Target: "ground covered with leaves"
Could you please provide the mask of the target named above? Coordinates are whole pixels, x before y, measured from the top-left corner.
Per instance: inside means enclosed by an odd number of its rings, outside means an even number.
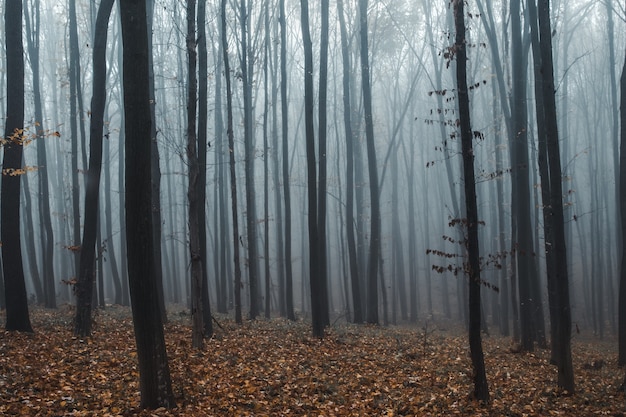
[[[625,372],[616,366],[616,344],[614,340],[599,342],[573,338],[573,348],[577,393],[569,396],[556,390],[556,370],[549,362],[549,350],[540,350],[531,354],[513,353],[508,339],[493,336],[484,338],[485,357],[492,400],[489,405],[479,404],[471,399],[471,374],[467,338],[459,329],[439,323],[422,323],[421,327],[378,327],[334,324],[323,340],[310,337],[310,326],[305,321],[291,322],[281,319],[259,320],[238,326],[226,317],[221,317],[215,335],[201,352],[192,349],[189,317],[182,312],[171,312],[166,334],[174,390],[178,407],[172,410],[139,410],[137,362],[129,310],[112,306],[96,314],[94,337],[85,340],[72,337],[72,311],[66,308],[55,311],[37,309],[31,313],[35,334],[0,332],[0,415],[106,416],[127,415],[156,416],[434,416],[451,415],[474,416],[586,416],[599,415],[622,416],[625,409],[625,395],[617,390]]]

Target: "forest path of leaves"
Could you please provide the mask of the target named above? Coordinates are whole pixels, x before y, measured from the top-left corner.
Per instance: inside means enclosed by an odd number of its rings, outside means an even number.
[[[166,336],[177,409],[140,411],[134,340],[129,309],[113,306],[97,313],[93,339],[80,340],[71,335],[72,311],[66,307],[56,311],[34,309],[32,319],[36,331],[34,335],[0,332],[0,415],[99,416],[133,415],[150,416],[398,416],[402,415],[431,416],[459,415],[464,416],[585,416],[600,415],[621,416],[625,408],[625,396],[616,390],[625,372],[617,368],[615,341],[585,341],[574,339],[573,349],[578,393],[572,396],[560,395],[555,389],[556,370],[548,363],[550,351],[540,350],[532,354],[515,354],[510,352],[508,339],[487,336],[484,340],[486,364],[492,399],[489,408],[470,400],[471,376],[467,339],[458,329],[444,329],[442,325],[417,328],[341,325],[330,328],[324,341],[311,338],[309,325],[302,321],[294,323],[279,319],[251,321],[240,327],[227,318],[218,318],[221,325],[202,353],[192,350],[189,317],[181,313],[171,313],[170,323],[166,325]]]

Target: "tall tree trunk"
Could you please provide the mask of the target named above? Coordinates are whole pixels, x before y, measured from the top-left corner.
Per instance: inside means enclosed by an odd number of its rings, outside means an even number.
[[[26,27],[28,48],[33,79],[33,87],[35,118],[37,126],[36,131],[37,142],[36,140],[38,172],[39,179],[38,184],[39,197],[38,201],[39,213],[41,227],[40,236],[43,261],[42,265],[44,298],[45,306],[49,308],[56,308],[55,278],[53,261],[54,251],[54,238],[50,208],[47,159],[45,141],[46,135],[43,124],[43,116],[39,59],[40,41],[39,37],[40,31],[40,1],[36,0],[33,6],[33,22],[31,26],[28,9],[24,12]]]
[[[141,408],[175,407],[172,390],[162,322],[158,304],[156,282],[154,272],[154,256],[153,241],[150,154],[151,146],[150,130],[151,124],[149,100],[149,68],[146,11],[145,0],[121,0],[120,6],[122,27],[125,130],[126,177],[125,186],[127,227],[126,232],[129,285],[138,358],[141,400]]]
[[[340,28],[343,68],[342,72],[343,78],[343,96],[344,126],[346,145],[346,222],[346,232],[348,244],[348,251],[350,270],[350,279],[354,314],[353,319],[354,323],[363,323],[363,312],[361,300],[361,293],[354,224],[354,146],[355,139],[352,129],[352,122],[351,118],[352,110],[350,91],[351,73],[348,39],[343,4],[343,0],[338,0],[337,4]]]
[[[93,47],[93,92],[91,106],[90,146],[89,167],[87,177],[84,214],[85,218],[80,256],[80,266],[78,278],[75,288],[77,300],[74,334],[80,337],[90,336],[92,320],[91,316],[92,306],[93,283],[95,279],[96,242],[99,223],[99,208],[100,180],[102,164],[104,117],[106,98],[106,51],[108,23],[114,0],[104,0],[99,7],[95,31]]]
[[[152,124],[151,127],[151,176],[153,217],[155,260],[155,269],[157,285],[159,306],[163,322],[167,322],[167,316],[165,304],[163,285],[162,239],[161,200],[160,189],[161,191],[161,176],[159,152],[157,138],[156,111],[156,103],[154,79],[153,54],[149,54],[149,79],[150,101],[150,108]],[[149,50],[152,51],[152,47],[154,10],[154,0],[147,0],[146,6],[148,14],[147,18],[148,26],[148,34]]]
[[[22,1],[6,0],[4,11],[6,54],[6,94],[7,100],[4,138],[5,142],[2,166],[2,179],[0,189],[0,215],[3,268],[6,308],[6,330],[33,332],[30,322],[22,259],[20,231],[20,181],[22,172],[24,113],[24,66],[22,32]]]
[[[322,298],[321,318],[325,326],[330,325],[329,310],[328,258],[327,253],[327,129],[327,101],[328,67],[329,0],[321,0],[320,64],[318,96],[318,133],[319,137],[318,148],[318,159],[319,169],[318,178],[317,223],[318,236],[319,274],[320,294]]]
[[[513,128],[511,133],[512,177],[516,206],[514,221],[517,225],[517,239],[514,243],[515,256],[517,260],[520,319],[520,334],[521,348],[525,351],[532,351],[534,347],[535,335],[536,330],[542,323],[535,323],[533,312],[537,306],[531,291],[533,284],[530,280],[536,280],[538,276],[533,257],[532,228],[530,218],[530,197],[528,143],[527,139],[528,125],[526,87],[526,61],[524,57],[524,48],[522,40],[521,14],[520,10],[521,0],[513,0],[510,4],[511,9],[512,71],[513,88],[512,95],[512,124]]]
[[[287,51],[286,47],[287,37],[285,7],[284,0],[279,0],[280,18],[280,26],[281,34],[280,38],[281,58],[281,111],[282,133],[282,166],[283,188],[285,211],[285,237],[284,241],[285,247],[285,305],[287,318],[291,320],[295,320],[295,315],[293,303],[293,277],[291,237],[291,202],[289,166],[289,141],[288,130],[289,122],[287,88],[288,81],[287,74]]]
[[[203,285],[202,296],[202,304],[204,335],[207,339],[213,335],[213,329],[209,293],[207,233],[206,217],[207,155],[208,141],[207,136],[208,114],[208,65],[206,31],[206,0],[198,0],[197,23],[198,68],[200,76],[198,83],[198,125],[197,144],[198,166],[198,185],[197,183],[199,245],[202,262]]]
[[[270,62],[270,49],[271,41],[269,9],[267,2],[264,5],[264,28],[265,32],[264,55],[264,67],[263,71],[264,85],[263,124],[263,150],[264,194],[264,269],[265,291],[265,318],[270,319],[271,301],[271,286],[270,263],[270,244],[269,221],[269,163],[268,124],[270,87],[268,82],[269,78]]]
[[[246,0],[241,0],[239,14],[241,30],[241,70],[244,106],[244,117],[245,171],[246,185],[245,189],[248,261],[250,293],[250,310],[249,315],[250,319],[255,319],[259,312],[259,290],[258,286],[259,276],[259,263],[258,254],[255,186],[254,181],[255,177],[254,172],[255,155],[254,148],[254,117],[252,103],[252,85],[253,75],[252,71],[253,65],[252,60],[248,58],[250,53],[247,40],[249,15],[246,6]]]
[[[464,8],[464,0],[453,1],[456,33],[455,41],[457,93],[462,147],[467,229],[467,248],[469,259],[469,332],[470,354],[472,358],[474,387],[473,394],[476,399],[485,402],[489,401],[489,393],[485,369],[481,337],[481,289],[480,256],[478,234],[478,221],[474,169],[473,133],[471,128],[469,99],[467,79],[467,59]]]
[[[625,57],[620,80],[620,162],[619,193],[620,214],[621,222],[621,241],[622,239],[620,274],[618,306],[618,362],[621,366],[626,365],[626,245],[623,243],[626,242],[626,59]]]
[[[320,236],[318,228],[319,224],[317,215],[318,207],[317,174],[315,152],[314,111],[313,82],[313,61],[312,44],[309,23],[309,11],[308,0],[301,0],[301,13],[302,35],[304,47],[305,62],[304,69],[304,85],[306,148],[307,170],[308,221],[309,245],[309,282],[311,294],[312,335],[321,339],[324,335],[324,320],[323,309],[325,304],[323,300],[322,286],[320,280],[322,275],[321,268],[321,260],[319,250],[321,246],[319,242]]]
[[[272,112],[272,139],[271,150],[273,166],[272,169],[272,174],[274,186],[274,204],[276,212],[276,223],[275,227],[276,233],[277,258],[276,262],[278,266],[277,270],[278,292],[278,308],[282,317],[287,317],[286,304],[285,273],[286,268],[285,255],[284,253],[285,245],[283,232],[284,228],[284,222],[282,212],[282,198],[280,186],[280,156],[278,118],[278,98],[279,90],[281,85],[278,79],[279,75],[279,47],[275,46],[272,50],[272,57],[269,62],[272,76],[271,110]],[[274,39],[280,39],[279,31],[279,25],[273,24],[273,35]]]
[[[224,71],[226,79],[227,113],[227,128],[229,159],[230,175],[231,207],[233,227],[233,252],[235,277],[234,290],[235,318],[238,324],[242,324],[241,297],[241,286],[242,288],[239,246],[239,235],[237,205],[237,188],[234,151],[233,112],[231,80],[228,50],[226,15],[226,6],[227,0],[221,0],[221,36],[224,64]]]
[[[570,393],[574,392],[574,378],[571,351],[571,312],[569,296],[569,281],[565,240],[565,228],[563,210],[562,175],[559,146],[555,97],[555,87],[553,69],[552,44],[552,32],[550,18],[550,0],[540,0],[538,9],[539,37],[541,56],[545,123],[547,136],[547,148],[550,182],[550,200],[553,237],[553,246],[547,250],[552,251],[554,266],[553,284],[555,289],[556,315],[556,326],[558,381],[558,386]]]
[[[71,143],[71,164],[72,200],[73,241],[74,273],[78,276],[80,268],[79,265],[80,260],[79,251],[81,238],[80,231],[81,224],[80,219],[80,194],[78,157],[79,147],[79,139],[77,123],[77,117],[83,117],[77,111],[77,95],[80,94],[77,86],[78,82],[77,78],[80,77],[79,66],[79,51],[75,0],[69,0],[69,11],[70,65],[69,72],[70,94],[70,121]]]
[[[372,105],[372,96],[370,78],[367,12],[368,0],[359,0],[360,34],[360,54],[364,111],[370,191],[371,218],[370,231],[370,249],[368,265],[368,282],[367,323],[378,324],[378,269],[381,256],[381,225],[379,184],[374,136]]]
[[[195,25],[196,21],[195,8],[196,4],[195,0],[187,0],[187,27],[186,46],[188,58],[187,129],[187,146],[186,150],[188,169],[188,196],[189,208],[188,223],[191,264],[191,306],[192,328],[192,346],[198,349],[203,349],[204,328],[202,307],[203,277],[203,254],[200,247],[198,188],[199,167],[197,151],[196,126],[197,94],[197,77],[196,73],[197,65],[196,40]]]
[[[228,226],[229,228],[228,218],[226,188],[229,179],[225,176],[224,159],[224,153],[228,150],[223,121],[222,86],[222,76],[218,73],[215,77],[215,125],[216,151],[218,186],[218,194],[219,216],[220,220],[219,229],[220,242],[222,242],[219,249],[219,269],[221,272],[216,279],[216,286],[219,281],[219,290],[217,293],[217,310],[221,313],[228,313],[227,275],[227,265],[230,265],[227,258]],[[223,46],[220,41],[217,53],[217,68],[223,67]]]

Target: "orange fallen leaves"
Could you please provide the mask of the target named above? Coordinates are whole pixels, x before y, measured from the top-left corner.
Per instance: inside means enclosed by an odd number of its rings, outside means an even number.
[[[194,351],[190,344],[191,332],[187,316],[173,315],[165,329],[174,391],[178,405],[176,409],[139,410],[138,377],[130,312],[120,307],[113,307],[99,313],[93,338],[85,340],[72,337],[71,330],[72,313],[67,310],[51,311],[35,309],[32,319],[36,329],[34,336],[0,331],[0,415],[83,416],[363,416],[432,416],[449,415],[472,416],[563,416],[620,415],[624,408],[624,394],[616,391],[624,373],[615,364],[615,342],[584,343],[576,340],[573,347],[578,393],[572,396],[561,395],[555,388],[556,371],[549,361],[549,351],[538,351],[533,354],[512,354],[506,338],[485,338],[485,355],[492,401],[487,407],[470,400],[471,374],[466,337],[454,331],[431,331],[424,336],[423,330],[404,327],[392,328],[344,325],[329,329],[324,341],[311,338],[309,324],[278,319],[249,322],[240,327],[224,317],[219,319],[223,326],[202,352]]]

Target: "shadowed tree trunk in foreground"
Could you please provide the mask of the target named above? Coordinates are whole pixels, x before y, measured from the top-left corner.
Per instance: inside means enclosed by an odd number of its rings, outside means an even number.
[[[157,286],[154,270],[150,157],[151,143],[150,132],[151,122],[149,96],[148,44],[145,0],[121,0],[120,6],[122,26],[123,54],[123,80],[124,94],[126,174],[125,186],[127,227],[126,232],[129,284],[135,337],[137,348],[142,408],[175,407],[173,396],[162,322],[157,296]]]
[[[22,169],[23,147],[22,139],[24,124],[24,68],[22,30],[22,1],[8,0],[5,3],[5,18],[7,109],[4,137],[5,142],[0,193],[0,214],[3,268],[6,303],[6,330],[33,332],[30,322],[22,259],[20,231],[20,183]]]

